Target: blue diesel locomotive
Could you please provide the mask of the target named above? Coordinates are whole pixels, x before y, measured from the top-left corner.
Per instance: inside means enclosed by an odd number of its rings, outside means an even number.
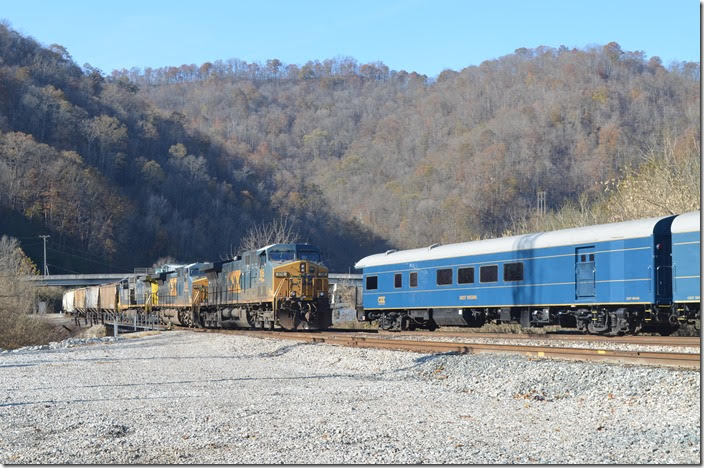
[[[678,215],[493,239],[399,251],[392,250],[362,258],[354,267],[363,270],[364,292],[358,319],[368,321],[377,320],[381,328],[394,330],[433,329],[438,326],[480,326],[487,322],[518,322],[525,327],[557,324],[591,333],[612,335],[648,331],[671,333],[684,321],[691,321],[699,315],[699,212]]]

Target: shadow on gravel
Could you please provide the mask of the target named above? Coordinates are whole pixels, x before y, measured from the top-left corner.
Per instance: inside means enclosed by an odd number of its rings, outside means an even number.
[[[295,344],[287,345],[270,352],[260,353],[255,355],[249,356],[241,356],[244,358],[264,358],[277,357],[282,355],[298,347],[305,345],[309,345],[311,343],[297,343]]]
[[[26,391],[43,391],[55,389],[101,388],[110,387],[118,388],[148,386],[152,386],[185,385],[232,382],[261,381],[285,381],[308,380],[316,380],[332,378],[359,378],[360,376],[356,374],[323,374],[325,375],[301,376],[279,377],[246,377],[232,378],[210,379],[202,379],[184,380],[160,382],[147,382],[116,384],[99,384],[51,387],[40,387],[28,389]],[[13,406],[13,403],[0,404],[0,407],[5,406]],[[78,401],[93,401],[91,400],[75,400]]]
[[[202,359],[213,360],[238,360],[268,358],[280,356],[300,346],[320,346],[316,343],[308,343],[303,342],[284,346],[272,351],[254,354],[224,355],[202,355],[198,354],[192,355],[141,357],[127,357],[123,358],[115,357],[110,357],[51,359],[43,359],[33,360],[31,364],[16,364],[7,366],[26,366],[42,364],[72,363],[93,362],[114,362],[147,361],[184,360],[198,360]],[[158,346],[160,344],[146,344],[124,345],[120,341],[120,349],[140,349]],[[41,350],[44,352],[50,352],[55,355],[58,352],[69,352],[81,350],[82,346],[70,348],[63,348],[52,350]],[[41,356],[35,350],[25,352],[15,353],[15,356]]]
[[[148,361],[159,361],[176,360],[181,361],[202,360],[243,360],[257,358],[267,358],[280,356],[299,346],[318,346],[318,344],[308,343],[297,344],[285,346],[270,352],[247,355],[228,356],[218,355],[168,356],[146,357],[137,357],[121,358],[112,356],[110,357],[104,357],[73,359],[65,359],[59,360],[55,359],[39,360],[35,361],[30,364],[20,364],[1,366],[0,367],[11,367],[34,366],[40,364],[48,364],[53,365],[61,363],[85,363],[89,362],[102,363],[106,363]],[[427,355],[414,359],[415,365],[383,372],[377,375],[406,371],[430,361],[446,356],[459,355],[457,352],[446,352]],[[329,375],[329,377],[355,377],[354,373],[347,375]]]
[[[422,356],[414,360],[414,362],[420,365],[425,363],[442,357],[459,355],[461,354],[455,351],[450,351],[450,352],[431,354]]]
[[[187,396],[171,396],[149,397],[136,397],[114,398],[99,398],[87,399],[65,400],[52,400],[36,401],[7,403],[1,403],[0,407],[12,407],[44,404],[48,408],[56,404],[88,403],[93,402],[122,401],[147,400],[158,400],[165,399],[172,400],[188,398],[200,398],[200,395],[189,395]]]
[[[413,365],[396,369],[369,374],[349,373],[336,373],[302,376],[247,377],[211,379],[199,379],[157,382],[118,383],[81,385],[54,387],[41,387],[26,389],[30,391],[45,391],[55,389],[66,389],[118,387],[122,388],[131,387],[206,384],[217,384],[229,382],[264,381],[285,381],[322,380],[336,378],[344,378],[361,381],[370,380],[380,380],[401,373],[410,371],[421,366],[427,362],[445,356],[459,354],[454,352],[450,352],[424,356],[415,359]],[[27,402],[25,403],[12,403],[0,404],[0,407],[7,406],[39,404],[44,402]],[[83,400],[65,401],[65,403],[97,401],[107,401],[112,399],[103,400]],[[273,352],[285,352],[293,346],[287,346]],[[107,358],[103,361],[115,362],[114,358]],[[161,398],[163,397],[146,397],[143,399]],[[153,360],[157,358],[140,358],[147,360]],[[141,399],[137,397],[127,399]],[[211,357],[198,357],[202,359]],[[214,356],[220,358],[221,356]]]

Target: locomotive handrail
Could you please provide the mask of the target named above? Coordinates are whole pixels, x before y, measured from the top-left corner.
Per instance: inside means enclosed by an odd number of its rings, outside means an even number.
[[[203,297],[200,296],[205,296],[203,293],[205,292],[202,286],[198,286],[196,290],[194,287],[195,296],[193,299],[193,305],[199,304],[203,301]]]
[[[284,281],[281,281],[280,280],[279,285],[273,295],[273,310],[275,311],[277,310],[278,294],[280,290],[284,283]]]

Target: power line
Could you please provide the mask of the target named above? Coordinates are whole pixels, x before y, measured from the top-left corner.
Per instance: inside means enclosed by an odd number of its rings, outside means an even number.
[[[67,249],[63,251],[67,253],[72,253],[80,256],[86,258],[91,258],[100,261],[105,258],[97,254],[94,254],[88,251],[84,248],[73,247],[69,245],[61,245],[61,249]],[[68,252],[65,251],[68,250]]]
[[[76,247],[69,245],[61,245],[62,249],[67,249],[71,251],[76,252],[84,256],[88,256],[92,257],[96,259],[100,259],[103,258],[99,255],[91,253],[82,248]],[[33,247],[41,244],[43,241],[37,241],[35,242],[21,242],[22,247]],[[18,237],[10,236],[16,239],[35,239],[36,241],[37,236],[27,237]],[[52,246],[48,248],[53,248]]]
[[[80,254],[92,256],[98,258],[103,258],[98,255],[91,253],[88,251],[83,247],[75,247],[67,244],[64,244],[60,245],[62,249],[68,249],[68,250],[76,252]]]
[[[44,236],[20,237],[11,236],[17,239],[35,239],[35,242],[19,242],[23,248],[30,247],[35,247],[42,243],[44,244],[44,275],[48,274],[48,266],[61,269],[65,271],[73,271],[46,262],[46,249],[58,253],[81,259],[85,261],[109,267],[113,269],[131,270],[132,268],[117,264],[104,262],[100,256],[89,252],[83,249],[63,244],[61,249],[55,247],[50,244],[46,244],[49,235]],[[41,238],[41,241],[36,241],[37,237]],[[72,273],[80,274],[80,272],[74,272]]]
[[[50,265],[52,268],[64,271],[75,274],[84,274],[80,272],[79,272],[63,267],[56,265],[50,264]]]
[[[69,252],[63,251],[54,247],[49,246],[48,248],[53,251],[66,255],[74,257],[79,258],[85,261],[109,267],[115,269],[115,267],[119,267],[121,269],[129,269],[122,265],[117,265],[96,260],[80,255],[74,254]]]
[[[23,247],[33,247],[42,244],[42,241],[36,241],[36,240],[33,242],[20,242],[20,245]]]
[[[116,265],[91,259],[84,256],[79,255],[67,252],[49,246],[49,249],[58,253],[81,259],[85,261],[100,265],[105,266],[112,268],[116,268]]]

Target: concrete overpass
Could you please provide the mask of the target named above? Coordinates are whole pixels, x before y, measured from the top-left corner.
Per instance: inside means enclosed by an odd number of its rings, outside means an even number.
[[[107,274],[104,273],[100,274],[83,274],[61,275],[47,275],[25,276],[21,279],[43,286],[89,286],[103,284],[112,282],[116,282],[128,276],[136,276],[136,273],[115,273]]]

